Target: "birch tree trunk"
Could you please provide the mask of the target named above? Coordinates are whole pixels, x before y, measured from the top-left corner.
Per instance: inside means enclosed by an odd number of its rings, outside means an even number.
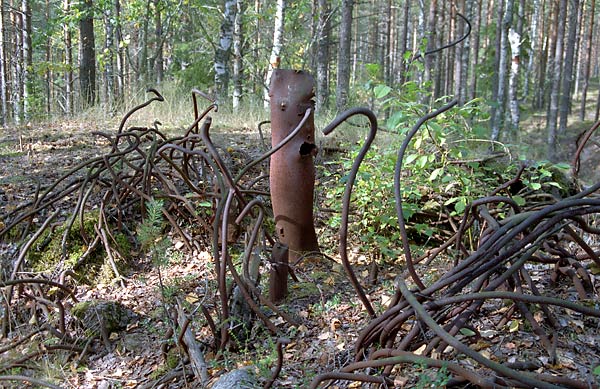
[[[232,104],[234,112],[238,112],[242,97],[243,89],[243,61],[242,63],[243,55],[242,49],[243,39],[243,26],[244,4],[244,0],[236,0],[236,8],[234,21],[233,40],[233,95]]]
[[[316,81],[317,85],[316,108],[317,112],[319,112],[328,106],[329,92],[329,61],[330,55],[329,51],[330,39],[330,21],[331,15],[329,5],[327,0],[318,0],[318,19],[317,32],[318,36],[316,62]]]
[[[594,26],[595,16],[595,6],[596,0],[591,0],[589,15],[589,25],[585,41],[586,43],[586,47],[584,51],[582,77],[583,83],[582,87],[581,102],[579,114],[579,118],[582,122],[585,120],[587,96],[589,85],[589,81],[591,74],[592,50],[592,43]]]
[[[574,62],[577,32],[579,29],[578,21],[579,5],[579,0],[569,0],[569,29],[566,44],[566,51],[564,59],[564,66],[560,99],[559,106],[559,125],[558,130],[559,134],[563,134],[566,132],[568,117],[571,105],[571,92],[573,77]]]
[[[510,28],[508,37],[511,49],[511,64],[509,82],[509,106],[511,122],[510,131],[510,139],[514,140],[518,131],[520,120],[519,102],[517,93],[519,69],[520,67],[520,56],[521,36],[518,32],[511,28]]]
[[[337,62],[338,73],[337,74],[336,99],[336,108],[339,113],[347,107],[348,100],[350,73],[350,53],[352,30],[352,20],[354,0],[342,0],[341,19],[339,37],[339,48]]]
[[[236,0],[225,0],[224,2],[223,19],[221,25],[219,41],[215,51],[215,60],[214,62],[216,98],[218,103],[224,103],[227,99],[227,94],[229,83],[229,62],[232,44],[233,42],[233,34],[235,14]]]
[[[5,7],[3,0],[0,0],[0,109],[1,119],[0,124],[5,127],[8,123],[7,88],[7,70],[5,67],[6,60],[5,49],[5,41],[6,43],[4,20],[4,11]]]
[[[564,44],[564,37],[566,21],[567,7],[567,0],[559,0],[559,7],[557,17],[557,24],[556,44],[554,53],[553,74],[549,109],[547,119],[547,158],[551,161],[556,161],[557,132],[557,123],[559,107],[559,102],[560,86],[562,70],[562,59]]]
[[[268,110],[270,101],[269,94],[269,88],[273,71],[279,67],[281,50],[283,43],[284,21],[286,2],[285,0],[277,0],[274,27],[273,44],[269,61],[269,66],[265,82],[264,95],[264,108]]]

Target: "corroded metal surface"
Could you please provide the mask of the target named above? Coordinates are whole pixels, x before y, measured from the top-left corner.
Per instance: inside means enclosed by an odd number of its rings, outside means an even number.
[[[277,233],[281,242],[289,247],[289,258],[291,262],[308,252],[319,250],[313,220],[313,208],[315,171],[313,159],[317,152],[317,148],[314,142],[314,119],[312,113],[298,134],[276,153],[271,156],[270,173],[270,188]],[[314,85],[314,78],[307,73],[299,71],[276,69],[273,74],[270,90],[272,145],[276,146],[297,126],[308,109],[313,109]]]

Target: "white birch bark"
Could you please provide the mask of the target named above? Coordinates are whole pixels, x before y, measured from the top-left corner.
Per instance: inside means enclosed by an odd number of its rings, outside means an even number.
[[[274,26],[273,44],[269,61],[269,66],[265,82],[264,95],[264,108],[268,110],[270,101],[269,94],[269,88],[273,71],[275,69],[279,67],[281,50],[283,43],[284,21],[284,15],[286,4],[286,0],[277,0],[276,11]]]
[[[242,21],[244,9],[243,0],[236,0],[236,11],[234,20],[233,39],[233,58],[234,56],[233,65],[233,93],[232,104],[234,112],[238,112],[240,105],[243,91],[242,86],[243,69],[242,56],[243,25]]]
[[[519,67],[520,69],[520,57],[521,35],[513,29],[511,27],[508,37],[511,49],[511,64],[509,80],[509,108],[511,121],[510,134],[513,140],[519,127],[520,119],[520,114],[519,103],[517,94]]]
[[[217,102],[222,103],[226,100],[226,98],[229,82],[229,60],[233,38],[233,29],[235,14],[235,10],[236,0],[225,0],[224,5],[224,13],[221,28],[219,42],[215,52],[215,60],[214,64],[216,96]]]

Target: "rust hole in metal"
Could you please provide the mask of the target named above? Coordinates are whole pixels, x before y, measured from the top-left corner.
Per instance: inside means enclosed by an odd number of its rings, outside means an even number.
[[[303,156],[307,156],[312,154],[316,154],[316,150],[317,148],[315,144],[305,142],[301,145],[300,150],[300,155]]]
[[[280,228],[279,233],[280,237],[283,238],[284,236],[284,229],[282,228]]]

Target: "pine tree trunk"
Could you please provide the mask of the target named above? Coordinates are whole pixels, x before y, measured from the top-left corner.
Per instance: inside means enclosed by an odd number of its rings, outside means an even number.
[[[497,72],[498,75],[496,88],[497,92],[496,106],[492,120],[492,130],[491,139],[495,141],[499,139],[500,130],[503,128],[503,119],[505,111],[504,110],[506,98],[506,76],[508,55],[508,45],[509,47],[508,33],[512,22],[513,0],[505,0],[503,15],[501,19],[500,46],[499,58]]]
[[[65,62],[66,68],[64,73],[65,91],[65,107],[64,105],[65,114],[70,115],[73,113],[74,98],[73,93],[73,66],[72,41],[71,28],[66,22],[63,27],[65,51]],[[70,0],[64,0],[63,9],[64,14],[67,15],[71,12]]]
[[[4,1],[0,0],[0,111],[1,117],[0,124],[5,127],[8,123],[7,88],[7,70],[5,66],[6,61],[5,46],[6,39],[4,22],[5,8]]]
[[[539,20],[541,8],[540,0],[533,0],[533,13],[531,18],[530,31],[529,36],[530,46],[528,52],[528,60],[526,74],[524,81],[523,89],[523,93],[525,97],[529,96],[530,84],[530,80],[535,78],[535,57],[537,56],[537,52],[538,40],[540,39],[538,30]]]
[[[92,0],[85,0],[80,3],[82,8],[82,18],[79,23],[80,37],[80,67],[79,65],[81,95],[84,108],[95,104],[96,96],[96,84],[95,79],[96,75],[95,52],[95,43],[93,19],[93,4]]]
[[[116,47],[116,83],[115,100],[116,104],[121,105],[124,100],[125,83],[124,72],[124,54],[121,20],[121,9],[120,0],[114,0],[115,18]]]
[[[157,84],[162,83],[164,76],[164,40],[163,33],[164,35],[163,27],[162,14],[162,10],[160,6],[160,0],[155,0],[155,31],[156,49],[154,65],[155,73],[155,77]]]
[[[429,11],[427,19],[427,27],[428,33],[427,40],[427,50],[431,50],[434,49],[437,43],[436,24],[437,16],[438,0],[431,0]],[[424,63],[423,80],[425,84],[432,81],[434,76],[432,73],[436,67],[435,65],[439,59],[439,55],[429,55],[424,57]],[[438,96],[430,96],[435,99]]]
[[[578,22],[579,0],[569,0],[569,29],[566,44],[566,51],[564,59],[564,66],[560,99],[559,106],[559,122],[558,133],[563,134],[566,132],[568,117],[571,105],[571,92],[573,77],[574,61],[577,32],[579,29]]]
[[[590,10],[588,14],[589,16],[589,25],[585,42],[586,42],[586,47],[584,51],[585,58],[583,60],[582,80],[583,80],[581,99],[581,104],[579,114],[579,119],[584,122],[585,118],[587,98],[589,85],[589,81],[591,74],[592,50],[592,43],[594,26],[595,6],[596,0],[591,0]]]
[[[52,108],[52,100],[53,89],[52,84],[53,75],[52,70],[49,66],[44,73],[44,84],[46,96],[45,101],[46,109],[46,113],[49,118],[51,116]],[[49,34],[46,39],[45,50],[45,57],[46,63],[52,63],[52,38]],[[46,0],[45,5],[45,23],[49,23],[51,16],[51,5],[50,0]]]
[[[401,22],[402,29],[399,39],[399,52],[401,60],[400,73],[400,84],[404,83],[406,79],[407,66],[406,65],[407,61],[405,61],[404,56],[407,50],[408,46],[408,42],[409,20],[411,0],[405,0],[404,3],[402,24]]]
[[[464,69],[463,64],[466,39],[454,46],[454,83],[453,91],[456,98],[457,98],[460,105],[464,104],[465,100],[465,92],[466,92],[464,80],[465,80]],[[455,38],[461,37],[463,35],[464,27],[464,22],[455,15]],[[458,13],[465,14],[465,0],[457,0],[456,7]]]
[[[234,112],[238,112],[242,98],[243,86],[243,61],[242,63],[243,55],[242,49],[243,37],[243,26],[244,4],[243,0],[236,0],[236,9],[234,21],[233,40],[233,95],[232,104]]]
[[[22,105],[23,99],[23,62],[23,46],[21,30],[23,26],[21,13],[18,11],[17,7],[12,5],[11,20],[13,28],[14,28],[12,52],[15,53],[12,61],[11,97],[12,101],[13,119],[16,124],[20,124],[22,120],[22,115],[23,109]]]
[[[559,0],[559,7],[557,17],[557,27],[556,42],[554,54],[553,73],[549,107],[547,121],[547,132],[548,136],[547,143],[547,158],[552,161],[556,161],[557,131],[557,123],[559,107],[559,99],[562,68],[562,58],[564,46],[564,38],[567,10],[567,0]]]
[[[336,108],[339,113],[346,108],[348,102],[350,71],[350,52],[352,32],[352,20],[354,0],[342,0],[341,18],[339,36],[339,48],[337,62],[338,73],[337,74],[336,99]]]
[[[481,18],[482,0],[471,0],[470,8],[472,9],[472,28],[473,30],[470,37],[471,41],[470,45],[472,52],[470,56],[470,69],[468,85],[467,100],[473,100],[476,96],[477,84],[478,68],[477,70],[480,44],[480,34]]]
[[[227,95],[229,83],[229,72],[231,48],[232,47],[236,0],[224,0],[223,17],[218,44],[216,48],[214,65],[216,97],[219,103],[224,103],[227,99]]]
[[[316,80],[317,86],[316,107],[316,111],[320,112],[328,107],[329,91],[329,61],[330,55],[329,51],[330,41],[330,21],[331,15],[329,5],[327,0],[318,0],[318,14],[317,37],[318,35],[316,62]]]
[[[105,80],[104,84],[105,92],[105,103],[107,112],[112,112],[114,108],[114,54],[115,50],[114,37],[114,17],[112,4],[107,3],[104,12],[105,32],[106,38],[105,36],[104,58],[105,62],[104,75]]]
[[[21,4],[22,22],[22,31],[23,67],[22,71],[23,105],[23,116],[26,121],[29,120],[31,113],[31,109],[30,105],[32,96],[30,96],[32,80],[31,81],[32,57],[31,16],[31,9],[29,0],[22,0]]]

